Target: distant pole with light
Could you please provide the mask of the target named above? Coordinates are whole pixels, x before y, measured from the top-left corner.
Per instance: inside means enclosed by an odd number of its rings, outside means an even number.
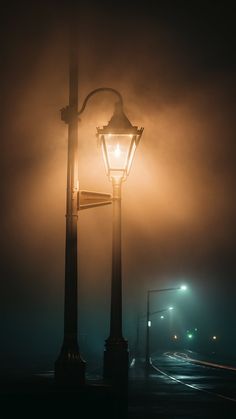
[[[162,289],[156,289],[148,290],[147,293],[147,312],[146,319],[147,317],[146,334],[146,356],[145,363],[147,371],[149,370],[150,362],[150,326],[149,328],[148,323],[150,320],[150,296],[155,293],[166,292],[170,291],[174,291],[179,290],[184,291],[188,288],[187,287],[186,285],[180,285],[182,286],[166,288]],[[170,310],[174,308],[169,308]]]
[[[127,177],[129,173],[136,148],[140,140],[144,128],[139,129],[132,125],[123,110],[123,103],[121,99],[116,105],[114,113],[107,126],[97,129],[97,133],[102,149],[107,175],[112,183],[113,191],[113,209],[112,252],[112,272],[111,295],[110,322],[110,334],[105,344],[104,359],[104,378],[115,382],[128,380],[128,364],[129,360],[128,349],[128,342],[123,338],[122,327],[122,269],[121,246],[121,184]]]

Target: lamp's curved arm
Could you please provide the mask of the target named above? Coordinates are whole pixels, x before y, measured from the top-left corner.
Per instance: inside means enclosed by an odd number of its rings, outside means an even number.
[[[152,312],[149,313],[149,316],[164,312],[169,311],[169,309],[167,308],[163,309],[162,309]],[[141,319],[145,319],[148,317],[145,315],[141,317]]]
[[[78,112],[77,114],[78,116],[82,114],[84,111],[86,107],[88,101],[91,97],[97,93],[105,91],[114,93],[115,94],[118,96],[121,106],[123,106],[123,99],[121,94],[115,89],[108,87],[100,87],[102,88],[98,88],[90,92],[86,97],[81,108]]]

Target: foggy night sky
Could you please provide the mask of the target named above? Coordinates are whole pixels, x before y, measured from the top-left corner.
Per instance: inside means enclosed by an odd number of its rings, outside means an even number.
[[[227,345],[236,345],[235,314],[235,166],[235,11],[229,2],[173,1],[146,1],[141,5],[131,2],[81,1],[79,20],[79,93],[80,103],[91,90],[103,86],[113,87],[122,93],[126,112],[133,125],[144,126],[144,133],[136,153],[129,177],[123,186],[122,217],[124,334],[134,346],[137,313],[145,314],[146,289],[188,284],[190,289],[186,295],[159,295],[152,303],[155,310],[170,304],[176,305],[176,327],[195,327],[220,336]],[[66,19],[68,2],[22,2],[5,6],[2,10],[1,24],[2,46],[1,85],[1,232],[0,334],[1,338],[0,358],[19,365],[37,363],[40,358],[53,363],[61,347],[63,325],[65,212],[67,141],[67,127],[60,119],[60,109],[68,104],[68,52]],[[108,337],[111,263],[111,206],[88,210],[79,214],[79,303],[80,346],[84,357],[102,354],[104,338]],[[93,97],[82,117],[79,126],[79,178],[81,188],[104,192],[111,191],[95,136],[97,126],[106,125],[112,114],[115,97],[107,92]]]

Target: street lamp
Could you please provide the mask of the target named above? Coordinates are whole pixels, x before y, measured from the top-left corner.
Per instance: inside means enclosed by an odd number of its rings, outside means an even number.
[[[174,310],[174,307],[172,306],[168,307],[168,308],[151,312],[148,310],[147,316],[146,327],[146,366],[147,370],[150,364],[150,354],[149,356],[150,350],[150,330],[152,323],[150,319],[150,316],[161,313],[162,312],[170,311]],[[161,315],[160,318],[162,320],[165,318],[164,315]],[[155,290],[157,292],[158,291],[163,291],[161,290]],[[150,290],[150,291],[154,291],[154,290]],[[148,358],[148,363],[147,361]]]
[[[90,92],[86,97],[80,110],[76,112],[77,106],[73,109],[71,104],[61,110],[61,119],[68,124],[68,160],[67,183],[66,248],[66,267],[65,290],[64,321],[64,339],[60,355],[55,364],[55,374],[57,381],[75,381],[80,384],[85,384],[85,363],[80,357],[77,339],[77,271],[77,211],[111,203],[111,195],[102,193],[78,190],[78,182],[77,129],[78,117],[83,113],[90,98],[100,92],[111,92],[117,96],[119,100],[116,104],[114,113],[107,126],[97,129],[97,135],[101,142],[102,150],[108,175],[113,185],[113,237],[112,270],[111,315],[110,335],[106,343],[106,349],[104,357],[104,377],[111,378],[127,375],[128,369],[128,346],[122,335],[122,307],[121,284],[121,184],[128,176],[136,148],[141,137],[143,130],[131,125],[123,110],[123,100],[121,94],[115,89],[108,87],[101,87]],[[75,74],[71,70],[70,77]],[[74,93],[71,98],[74,99]]]
[[[179,290],[184,291],[188,288],[187,287],[186,285],[180,285],[182,286],[166,288],[162,289],[156,289],[148,290],[147,293],[147,316],[146,314],[147,322],[147,326],[150,319],[150,298],[151,294],[156,293],[163,292],[174,291]],[[150,335],[149,337],[150,331],[148,325],[146,328],[146,358],[145,363],[147,371],[148,370],[150,365]]]
[[[136,343],[136,356],[138,359],[139,353],[139,349],[138,351],[139,345],[139,334],[140,336],[139,330],[141,321],[144,321],[146,327],[146,321],[147,323],[148,328],[152,327],[152,322],[151,320],[147,321],[146,316],[147,315],[141,316],[143,317],[138,316],[137,323]],[[174,309],[175,308],[171,306],[164,309],[158,310],[150,313],[150,317],[151,316],[165,312],[170,311]],[[160,318],[162,320],[165,318],[164,315],[161,315]]]
[[[175,308],[171,306],[172,307],[169,307],[165,309],[160,310],[153,312],[150,313],[150,316],[161,313],[161,312],[170,311],[171,311]],[[147,326],[149,329],[152,325],[152,324],[151,320],[148,320],[147,322]],[[161,314],[160,319],[164,319],[164,316],[162,315]]]
[[[116,104],[114,113],[107,126],[97,129],[97,135],[101,142],[102,150],[108,175],[113,185],[113,236],[112,271],[111,318],[110,335],[106,344],[107,351],[104,360],[104,369],[106,377],[117,375],[113,370],[114,362],[117,367],[118,376],[128,372],[128,355],[127,344],[122,335],[122,308],[121,285],[121,184],[128,176],[136,148],[141,137],[143,130],[131,125],[123,110],[123,99],[118,91],[109,87],[101,87],[90,92],[86,97],[80,110],[77,112],[78,100],[76,95],[70,91],[69,106],[61,110],[61,119],[68,124],[68,159],[67,184],[66,244],[66,266],[65,289],[64,322],[64,339],[60,355],[55,364],[55,376],[58,381],[75,381],[80,384],[84,384],[85,378],[85,363],[80,356],[77,339],[77,226],[78,210],[104,205],[111,203],[111,195],[87,191],[80,191],[78,187],[78,180],[77,131],[78,117],[83,113],[90,98],[100,92],[111,92],[117,96],[119,100]],[[70,79],[75,77],[75,57],[73,56],[71,65],[73,69],[70,73]],[[75,84],[70,83],[73,89]],[[105,361],[109,357],[109,362]]]
[[[66,212],[66,230],[65,253],[65,277],[64,300],[64,334],[62,346],[59,356],[55,363],[55,378],[57,382],[82,385],[85,385],[85,363],[80,355],[78,340],[78,323],[77,314],[78,299],[77,295],[78,267],[77,242],[77,236],[78,210],[77,206],[78,190],[78,92],[78,40],[77,23],[74,18],[70,30],[69,88],[69,106],[62,111],[61,119],[68,124],[67,179]]]
[[[109,178],[113,183],[121,185],[121,182],[125,180],[129,174],[135,151],[140,139],[144,128],[139,129],[135,126],[132,125],[127,117],[124,113],[123,109],[123,105],[121,101],[116,103],[116,104],[113,116],[112,117],[107,125],[101,128],[97,128],[97,135],[101,142],[102,152],[103,154],[106,171]]]
[[[104,360],[104,378],[111,380],[120,381],[127,380],[128,376],[128,342],[123,338],[122,327],[122,269],[121,246],[121,183],[126,180],[130,170],[136,148],[140,140],[143,130],[133,126],[123,111],[123,104],[120,99],[116,104],[113,116],[107,125],[97,129],[97,135],[101,145],[107,175],[112,183],[113,191],[113,223],[112,256],[112,272],[111,295],[110,322],[110,333],[105,343]]]

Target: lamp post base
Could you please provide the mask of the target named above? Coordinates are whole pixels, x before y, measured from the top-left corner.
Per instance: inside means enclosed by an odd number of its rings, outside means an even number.
[[[128,382],[129,357],[128,344],[126,340],[120,339],[108,338],[105,343],[104,360],[103,375],[105,379],[115,384],[124,384]]]
[[[58,384],[66,385],[70,385],[85,386],[85,368],[86,364],[81,358],[78,350],[72,350],[68,348],[62,347],[61,353],[55,363],[55,367],[54,372],[55,379]]]

